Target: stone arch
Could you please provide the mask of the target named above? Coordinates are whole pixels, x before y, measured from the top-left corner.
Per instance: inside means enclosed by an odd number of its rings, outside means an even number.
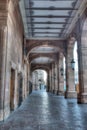
[[[35,68],[32,72],[32,80],[33,86],[33,90],[43,89],[44,90],[48,90],[47,80],[48,82],[47,78],[48,80],[48,70],[42,67],[43,68],[38,67],[40,68]],[[42,73],[41,75],[39,74]],[[46,73],[43,73],[44,72]],[[45,76],[45,77],[44,78],[44,76]],[[40,81],[42,82],[39,82]],[[47,84],[44,84],[45,83]]]
[[[46,47],[54,47],[55,49],[55,47],[59,49],[57,50],[64,53],[63,47],[63,43],[65,42],[61,41],[43,41],[45,40],[41,41],[36,40],[36,42],[30,42],[29,48],[28,46],[27,49],[27,57],[29,57],[29,55],[33,49],[40,47],[44,46],[43,47],[45,46]],[[27,41],[26,44],[28,44]],[[32,43],[32,44],[31,45],[31,43]]]
[[[41,57],[47,57],[52,59],[56,61],[57,59],[57,55],[55,54],[49,53],[49,56],[48,53],[38,53],[40,54],[36,53],[38,54],[34,53],[36,54],[31,54],[29,58],[30,63],[35,59]]]
[[[36,66],[32,68],[32,72],[38,69],[45,70],[48,74],[49,68],[49,67],[41,65],[37,66]]]
[[[84,47],[87,46],[86,43],[87,31],[87,18],[86,18],[83,25],[82,29],[81,42],[83,43]]]
[[[48,68],[44,67],[45,68],[41,67],[36,67],[31,71],[34,72],[34,71],[40,69],[38,70],[42,70],[46,71],[47,74],[48,72]]]

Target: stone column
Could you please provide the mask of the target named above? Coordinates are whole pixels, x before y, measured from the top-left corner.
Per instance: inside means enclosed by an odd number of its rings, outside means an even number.
[[[78,43],[78,56],[79,70],[79,88],[78,99],[78,103],[87,103],[87,17],[84,24],[84,26],[82,28],[82,34],[82,35],[78,33],[77,43]],[[81,28],[81,22],[79,18],[78,24],[79,26],[78,32],[81,32],[81,30],[80,31],[79,28],[80,30]]]
[[[7,50],[6,52],[7,48],[6,49],[7,45],[6,46],[7,39],[7,27],[1,27],[0,30],[0,121],[4,119],[4,109],[5,105],[4,107],[5,93],[5,81],[6,73],[5,75],[6,65],[6,57],[7,53],[6,55]]]
[[[24,92],[25,98],[28,96],[29,92],[29,64],[27,59],[25,60],[24,69],[24,88],[25,94]]]
[[[71,65],[71,61],[73,58],[73,54],[74,42],[69,42],[67,49],[66,63],[66,87],[65,98],[77,98],[77,92],[75,90],[75,84],[74,73],[74,69],[73,71]]]
[[[51,87],[50,92],[53,92],[52,85],[53,85],[52,82],[52,66],[51,64],[50,76],[50,83]]]
[[[49,78],[50,86],[50,90],[49,90],[51,93],[52,89],[52,85],[51,74],[51,68],[49,71]]]
[[[47,92],[51,91],[50,90],[50,73],[49,72],[51,71],[48,71],[47,80]]]
[[[6,49],[7,45],[6,46],[7,38],[7,26],[6,28],[7,20],[7,1],[6,0],[2,0],[1,2],[0,0],[0,121],[4,120],[4,106],[5,92],[6,88],[5,90],[5,80],[6,74],[5,76],[6,61],[6,54],[7,56],[6,52],[7,48]]]
[[[29,93],[29,61],[27,64],[27,96]],[[32,87],[33,87],[33,86],[32,85]]]
[[[64,95],[64,75],[61,74],[61,68],[64,69],[63,66],[63,55],[64,54],[60,53],[59,60],[59,88],[58,95]]]
[[[32,92],[32,73],[31,68],[31,64],[29,62],[29,94],[33,93]]]
[[[54,63],[52,63],[52,91],[54,94],[55,87],[55,83],[54,74],[55,70],[54,72],[55,68]]]
[[[25,81],[24,86],[25,90],[24,88],[25,92],[25,99],[27,96],[27,64],[25,62],[24,68],[24,72],[25,70],[24,75]]]
[[[55,94],[58,94],[58,65],[59,64],[55,63],[55,78],[54,76],[55,80]]]
[[[25,69],[23,67],[23,101],[25,98]]]

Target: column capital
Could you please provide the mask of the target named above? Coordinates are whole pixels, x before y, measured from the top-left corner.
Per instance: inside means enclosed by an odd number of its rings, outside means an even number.
[[[68,44],[74,45],[72,44],[74,44],[76,40],[76,36],[73,34],[71,34],[67,40]]]

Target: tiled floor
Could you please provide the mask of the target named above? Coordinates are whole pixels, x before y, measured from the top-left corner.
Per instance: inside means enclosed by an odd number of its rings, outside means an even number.
[[[49,93],[38,91],[40,92],[36,91],[38,92],[34,92],[25,100],[20,108],[11,114],[11,115],[4,123],[0,124],[0,130],[87,130],[87,106],[85,103],[84,105],[78,104],[77,103],[75,99],[71,100],[67,100],[60,96],[57,96]]]

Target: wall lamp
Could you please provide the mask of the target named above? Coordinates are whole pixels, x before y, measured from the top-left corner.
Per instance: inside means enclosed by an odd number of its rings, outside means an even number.
[[[62,68],[60,69],[61,75],[62,77],[64,74],[64,69]]]
[[[75,67],[75,62],[73,58],[71,61],[71,67],[73,71]]]

